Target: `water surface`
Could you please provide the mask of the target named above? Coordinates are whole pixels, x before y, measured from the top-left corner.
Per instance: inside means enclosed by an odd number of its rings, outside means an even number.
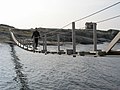
[[[47,55],[36,53],[26,51],[16,46],[12,46],[7,44],[0,44],[0,90],[119,90],[120,88],[120,56],[109,56],[103,57],[83,56],[78,56],[75,58],[71,56],[65,55],[59,55],[53,54],[55,55],[49,54]],[[84,45],[79,45],[76,47],[80,50],[91,49],[92,45],[87,45],[87,49]],[[105,45],[99,45],[99,48],[105,48]],[[56,47],[51,47],[53,48],[49,48],[49,50],[56,50]],[[71,48],[72,47],[68,44],[65,48],[67,47]],[[119,44],[118,46],[117,44],[115,48],[118,48]]]

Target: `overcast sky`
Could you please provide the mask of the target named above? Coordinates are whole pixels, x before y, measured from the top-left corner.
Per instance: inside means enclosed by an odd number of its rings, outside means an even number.
[[[5,24],[13,26],[17,28],[26,29],[38,27],[51,28],[61,28],[65,25],[71,22],[81,18],[95,12],[113,4],[119,2],[119,0],[0,0],[0,24]],[[85,26],[85,22],[95,22],[106,19],[113,16],[120,15],[120,4],[117,5],[109,9],[84,20],[80,21],[76,23],[76,28],[84,28]],[[105,22],[98,24],[97,27],[99,29],[111,29],[109,28],[115,29],[119,29],[120,31],[120,17],[116,19],[115,19]],[[69,26],[65,28],[71,28],[71,26]]]

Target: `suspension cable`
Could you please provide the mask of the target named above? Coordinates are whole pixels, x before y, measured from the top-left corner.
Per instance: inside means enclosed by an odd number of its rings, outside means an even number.
[[[120,15],[118,15],[107,19],[96,22],[96,23],[100,23],[110,20],[120,17]]]
[[[111,5],[98,11],[84,17],[74,21],[73,22],[77,22],[87,18],[99,13],[108,9],[119,4],[120,4],[120,2],[118,2],[116,3]],[[72,24],[72,22],[70,23],[69,23],[61,28],[62,29]],[[55,33],[54,32],[60,31],[58,30],[54,30],[56,31],[51,31],[45,34]]]
[[[106,10],[112,7],[118,5],[116,4],[120,4],[120,2],[118,2],[105,8],[93,13],[89,15],[79,19],[74,21],[75,22],[82,20],[89,17],[101,12]]]

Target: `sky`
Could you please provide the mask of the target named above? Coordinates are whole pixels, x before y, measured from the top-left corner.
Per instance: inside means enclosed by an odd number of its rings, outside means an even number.
[[[16,27],[17,28],[23,29],[27,29],[39,27],[48,28],[61,28],[69,23],[91,14],[115,3],[119,2],[119,0],[0,0],[0,24],[5,24]],[[76,28],[85,28],[85,23],[88,22],[97,22],[120,14],[120,4],[117,5],[104,11],[93,16],[83,20],[75,23],[76,24]],[[120,30],[120,17],[115,19],[101,23],[97,24],[97,28],[100,29],[105,30],[112,29],[116,29]],[[73,27],[70,24],[67,28],[65,29]]]

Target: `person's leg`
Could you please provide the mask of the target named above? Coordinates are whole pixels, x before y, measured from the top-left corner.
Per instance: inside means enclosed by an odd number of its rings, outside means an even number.
[[[35,47],[37,48],[38,44],[38,38],[35,39],[35,45],[36,43]]]

